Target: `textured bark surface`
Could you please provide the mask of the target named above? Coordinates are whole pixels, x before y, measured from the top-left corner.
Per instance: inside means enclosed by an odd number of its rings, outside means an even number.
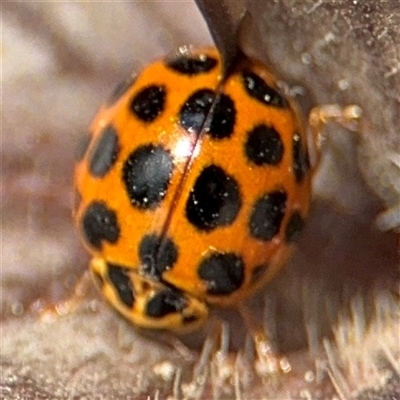
[[[248,1],[253,23],[244,39],[246,51],[269,60],[298,97],[305,115],[311,106],[335,102],[360,104],[365,116],[364,130],[357,135],[330,125],[324,145],[325,156],[315,184],[313,212],[289,267],[254,300],[254,315],[258,320],[266,319],[279,347],[291,361],[292,373],[261,379],[254,372],[254,354],[236,312],[217,312],[230,328],[230,352],[224,346],[229,334],[214,335],[185,338],[188,349],[173,346],[171,337],[151,338],[141,335],[109,309],[93,291],[75,313],[50,321],[42,321],[28,307],[68,297],[78,276],[86,269],[87,256],[76,239],[71,220],[71,185],[75,145],[86,131],[93,114],[117,83],[152,60],[184,44],[202,45],[211,43],[206,27],[193,2],[115,2],[101,3],[46,2],[2,3],[3,42],[2,47],[2,244],[0,397],[7,399],[127,399],[250,399],[333,398],[386,399],[399,397],[399,307],[391,293],[397,289],[399,266],[396,233],[379,231],[374,224],[377,213],[400,204],[399,166],[400,138],[398,121],[400,114],[400,11],[397,1],[278,0],[280,1]]]

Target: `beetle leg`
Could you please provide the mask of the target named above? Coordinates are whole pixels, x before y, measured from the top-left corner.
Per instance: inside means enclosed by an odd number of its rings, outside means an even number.
[[[76,283],[72,293],[69,298],[53,304],[46,303],[41,300],[36,301],[30,306],[31,310],[38,314],[42,320],[53,320],[61,316],[69,314],[75,312],[82,303],[86,296],[92,283],[89,271],[90,270],[86,270],[80,277]]]
[[[322,133],[326,125],[331,122],[336,123],[351,131],[359,131],[362,117],[362,111],[360,107],[356,105],[351,105],[344,107],[342,107],[337,104],[332,104],[328,105],[323,105],[315,107],[311,110],[308,120],[309,126],[311,132],[312,148],[312,152],[314,160],[313,165],[318,167],[321,157],[321,151],[322,143],[324,138]]]

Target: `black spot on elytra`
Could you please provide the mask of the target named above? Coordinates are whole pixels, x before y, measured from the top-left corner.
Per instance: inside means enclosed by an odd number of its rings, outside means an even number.
[[[236,116],[236,109],[232,100],[228,95],[222,94],[217,95],[213,90],[207,89],[200,89],[190,96],[181,108],[179,115],[179,121],[182,127],[191,133],[199,134],[202,129],[213,139],[222,139],[230,137],[233,133]]]
[[[118,140],[118,135],[115,129],[110,125],[104,128],[96,142],[90,156],[89,165],[89,172],[95,177],[99,178],[104,176],[111,168],[116,161],[119,149]]]
[[[249,223],[249,229],[252,236],[257,239],[268,241],[272,239],[275,235],[279,233],[283,217],[284,217],[286,209],[287,195],[284,191],[277,191],[273,192],[269,192],[255,202]]]
[[[120,299],[127,307],[132,308],[134,303],[135,298],[132,283],[127,270],[119,266],[112,264],[108,264],[108,276],[110,280],[117,292]]]
[[[201,279],[207,283],[207,293],[214,295],[228,295],[240,288],[244,280],[244,264],[242,259],[238,256],[232,253],[215,253],[203,259],[198,268],[198,274]]]
[[[105,203],[97,201],[93,201],[86,209],[83,215],[82,224],[83,234],[90,245],[97,249],[101,249],[104,241],[111,243],[116,243],[120,234],[120,230],[117,219],[116,213],[108,207]]]
[[[156,235],[147,235],[142,238],[139,247],[139,256],[142,266],[144,272],[149,275],[156,278],[160,278],[163,272],[169,269],[174,265],[178,258],[178,251],[177,247],[173,241],[166,237],[160,237]]]
[[[296,181],[296,182],[301,183],[306,175],[310,168],[310,163],[309,159],[308,154],[302,141],[300,135],[296,133],[293,137],[293,169]]]
[[[130,104],[130,109],[134,115],[142,121],[149,123],[154,121],[162,112],[164,110],[166,97],[166,89],[162,86],[153,85],[147,87],[143,89],[138,93],[134,96]]]
[[[136,76],[132,75],[126,79],[118,84],[115,88],[108,100],[107,103],[110,106],[117,102],[129,89],[134,83],[136,80]]]
[[[137,207],[143,209],[153,209],[162,201],[166,194],[172,173],[173,167],[173,161],[169,152],[160,145],[155,145],[149,144],[137,148],[134,152],[133,151],[123,165],[122,177],[127,193],[132,204]]]
[[[168,60],[166,64],[168,67],[179,73],[190,76],[198,75],[198,74],[210,72],[218,63],[216,59],[203,54],[203,55],[194,56],[186,55],[179,56],[171,60]]]
[[[288,243],[293,242],[297,240],[300,234],[304,227],[305,223],[304,219],[300,213],[299,211],[294,211],[290,217],[286,226],[285,233],[285,238]]]
[[[275,107],[284,108],[288,105],[287,101],[281,94],[271,87],[259,76],[250,70],[246,70],[242,72],[243,83],[246,91],[250,96],[266,105]]]
[[[242,203],[237,181],[220,167],[215,165],[211,165],[203,169],[203,170],[197,178],[193,188],[190,192],[186,205],[186,215],[191,224],[197,228],[204,231],[209,231],[213,229],[231,224],[235,219],[238,213]]]
[[[155,318],[160,318],[164,317],[169,314],[176,313],[181,313],[187,305],[187,301],[183,295],[177,291],[166,289],[155,294],[147,303],[146,308],[145,314],[150,317]]]
[[[80,138],[75,150],[75,159],[77,162],[81,161],[84,157],[89,147],[92,138],[91,135],[86,134],[81,138]]]
[[[248,134],[247,140],[245,144],[245,153],[248,159],[253,163],[259,166],[268,165],[276,165],[280,163],[283,157],[284,147],[279,133],[275,129],[274,127],[261,124],[251,130]]]
[[[181,108],[179,115],[179,119],[180,125],[188,131],[188,132],[198,134],[203,127],[206,119],[210,111],[212,105],[214,101],[216,95],[214,91],[209,89],[201,89],[192,94],[186,101]]]
[[[211,119],[205,127],[205,132],[214,139],[222,139],[229,138],[233,133],[235,124],[236,112],[233,100],[229,96],[225,94],[220,94],[217,99],[213,107],[212,112]]]

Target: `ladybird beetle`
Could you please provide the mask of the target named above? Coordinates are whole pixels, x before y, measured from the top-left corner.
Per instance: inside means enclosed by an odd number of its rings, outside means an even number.
[[[264,64],[248,58],[240,60],[228,77],[223,78],[221,60],[217,50],[208,48],[182,52],[152,64],[117,88],[111,99],[102,107],[91,126],[91,135],[87,140],[76,167],[75,184],[78,199],[75,214],[76,225],[91,256],[90,271],[103,295],[124,317],[140,327],[186,332],[196,328],[207,320],[210,305],[232,306],[240,302],[272,278],[286,261],[308,214],[311,194],[311,172],[304,127],[292,103],[279,90],[274,76]]]

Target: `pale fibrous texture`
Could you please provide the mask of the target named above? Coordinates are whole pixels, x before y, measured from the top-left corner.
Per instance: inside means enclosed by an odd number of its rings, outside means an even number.
[[[323,144],[323,160],[314,185],[314,201],[311,216],[288,267],[252,301],[252,314],[264,324],[291,366],[291,372],[275,374],[268,363],[260,363],[242,320],[235,311],[217,310],[204,333],[179,340],[175,335],[143,336],[111,310],[92,289],[75,312],[45,321],[34,312],[44,304],[68,297],[78,277],[87,269],[88,257],[78,243],[71,220],[74,150],[100,104],[109,96],[115,85],[156,58],[175,51],[179,46],[212,44],[204,23],[193,2],[8,2],[2,4],[2,219],[0,374],[0,397],[7,399],[248,399],[400,399],[400,365],[398,284],[399,264],[396,229],[399,225],[399,159],[400,15],[396,1],[275,1],[247,1],[253,25],[243,40],[248,53],[272,63],[286,89],[299,100],[305,119],[310,107],[326,103],[357,104],[364,112],[364,128],[358,134],[332,124],[326,129]]]
[[[356,138],[357,143],[352,154],[351,160],[357,159],[358,169],[368,185],[383,201],[383,206],[377,221],[378,228],[400,230],[400,135],[398,123],[400,112],[400,101],[399,96],[400,76],[399,60],[400,56],[399,33],[400,14],[396,2],[391,0],[382,2],[362,1],[343,2],[339,1],[307,1],[297,2],[284,0],[265,2],[248,2],[251,14],[263,17],[254,21],[254,37],[263,37],[262,44],[249,38],[249,45],[255,53],[262,54],[274,64],[277,70],[285,73],[285,79],[295,80],[301,88],[298,97],[305,99],[304,108],[327,103],[356,104],[361,107],[363,115],[362,130]],[[339,188],[332,183],[329,175],[322,175],[316,186],[318,193],[325,197]],[[352,192],[347,190],[341,192],[340,204],[345,207],[356,206]],[[337,157],[346,158],[345,154],[337,154]],[[335,146],[341,146],[339,138]],[[329,168],[341,168],[330,164]]]

